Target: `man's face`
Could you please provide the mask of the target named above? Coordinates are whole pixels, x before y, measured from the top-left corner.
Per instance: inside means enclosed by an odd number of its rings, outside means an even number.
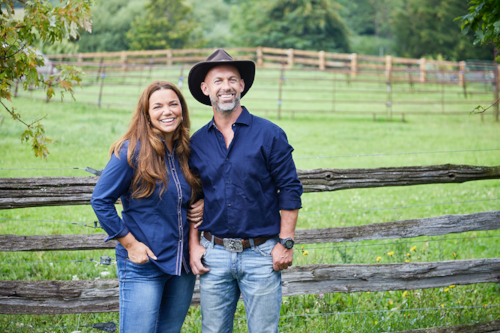
[[[201,83],[201,88],[204,94],[210,98],[212,104],[218,112],[230,112],[240,105],[240,95],[244,88],[244,82],[241,78],[238,70],[235,66],[229,65],[221,65],[213,68],[206,74],[205,81]]]

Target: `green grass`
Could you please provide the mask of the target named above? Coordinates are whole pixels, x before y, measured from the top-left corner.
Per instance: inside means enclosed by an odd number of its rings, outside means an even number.
[[[365,168],[443,164],[500,165],[500,151],[322,158],[307,158],[316,157],[365,154],[492,149],[499,148],[500,127],[489,113],[483,123],[478,115],[467,116],[468,104],[455,105],[465,114],[455,116],[431,115],[409,115],[405,122],[391,121],[383,114],[374,122],[371,115],[324,113],[310,113],[311,109],[331,108],[331,103],[309,103],[283,104],[283,118],[276,119],[276,103],[259,99],[277,98],[276,86],[256,81],[255,89],[243,101],[250,111],[270,107],[268,117],[284,129],[295,151],[294,158],[298,169],[327,168]],[[500,318],[500,308],[483,306],[500,304],[500,287],[493,283],[424,290],[341,294],[308,295],[283,298],[280,332],[383,332],[496,320]],[[34,157],[28,145],[20,143],[21,126],[6,118],[0,129],[0,168],[38,168],[91,167],[99,170],[107,164],[109,147],[127,128],[132,109],[141,87],[110,87],[108,93],[136,93],[134,98],[107,96],[107,102],[129,103],[133,106],[107,106],[100,108],[79,103],[47,103],[27,98],[14,99],[14,104],[27,120],[46,115],[45,125],[48,136],[54,139],[48,160],[43,162]],[[497,179],[467,183],[347,190],[334,192],[304,194],[302,214],[298,222],[299,229],[351,226],[405,219],[438,216],[446,214],[465,214],[499,209],[500,195],[500,184]],[[296,246],[294,265],[325,263],[376,263],[376,257],[382,257],[379,263],[402,262],[409,260],[414,262],[497,257],[500,244],[500,230],[407,239]],[[0,280],[56,280],[116,278],[115,266],[101,266],[94,263],[65,263],[57,261],[89,259],[114,254],[112,250],[68,252],[0,253]],[[6,210],[0,211],[0,234],[37,235],[102,233],[102,231],[69,224],[50,222],[11,221],[4,219],[27,219],[87,223],[96,219],[90,206],[67,206]],[[0,316],[0,327],[18,328],[29,325],[36,327],[85,325],[112,320],[118,322],[118,314],[80,314],[49,316]],[[82,170],[2,170],[0,177],[92,176]],[[193,132],[211,119],[211,109],[197,107],[189,96],[189,105],[194,109],[192,122]],[[191,307],[183,331],[196,332],[201,331],[199,307]],[[245,332],[244,307],[240,302],[237,311],[234,331]],[[400,97],[410,100],[436,100],[436,94],[420,94],[402,93]],[[432,205],[397,209],[367,210],[362,209],[422,205],[472,200],[484,200],[460,204]],[[441,105],[407,106],[403,111],[422,110],[440,113]],[[449,99],[462,99],[459,87],[447,87]],[[424,308],[440,308],[439,310],[350,313],[357,312]],[[55,332],[97,332],[88,328],[49,329]],[[343,99],[366,100],[371,95],[346,93]],[[367,105],[347,104],[343,107],[373,111],[380,110]],[[445,309],[449,307],[483,305],[480,309]],[[7,261],[56,261],[51,263],[4,263]],[[91,95],[76,95],[79,101],[90,101],[96,97]],[[312,99],[304,93],[294,92],[293,97]],[[288,108],[305,110],[294,114],[293,120]],[[311,73],[293,72],[298,79]],[[418,89],[440,89],[440,86],[422,86]],[[98,92],[98,87],[87,87],[83,90]],[[280,72],[265,72],[269,77]],[[361,89],[361,84],[351,84],[354,88]],[[311,98],[322,99],[319,92]],[[300,84],[296,82],[293,89],[300,89]],[[478,85],[475,90],[488,89]],[[145,74],[141,88],[147,82]],[[321,313],[336,313],[331,315],[317,315]]]

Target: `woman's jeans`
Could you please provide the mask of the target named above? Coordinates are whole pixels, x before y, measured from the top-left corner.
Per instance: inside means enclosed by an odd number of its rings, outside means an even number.
[[[274,271],[271,251],[277,243],[278,237],[269,240],[263,244],[246,249],[239,253],[229,252],[223,246],[214,244],[203,237],[200,243],[207,249],[202,260],[203,264],[211,270],[207,273],[200,276],[200,287],[202,322],[202,333],[224,333],[233,331],[233,323],[237,302],[241,294],[244,302],[248,325],[249,333],[274,333],[278,332],[282,294],[282,288],[281,271]]]
[[[193,273],[186,274],[183,269],[181,276],[170,275],[163,272],[154,264],[149,261],[143,264],[136,264],[127,259],[118,259],[117,264],[119,283],[119,309],[120,333],[173,332],[179,333],[191,303],[196,277]]]

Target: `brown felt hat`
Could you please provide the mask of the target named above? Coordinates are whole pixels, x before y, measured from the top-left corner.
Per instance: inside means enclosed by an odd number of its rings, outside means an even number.
[[[241,94],[242,98],[249,90],[253,83],[255,75],[255,63],[250,60],[234,60],[227,52],[222,49],[218,49],[206,58],[207,59],[194,65],[189,72],[188,83],[190,91],[193,97],[201,103],[207,105],[212,105],[209,97],[203,94],[201,87],[201,83],[204,82],[206,75],[210,69],[219,65],[233,65],[238,69],[241,77],[245,83],[245,89]]]

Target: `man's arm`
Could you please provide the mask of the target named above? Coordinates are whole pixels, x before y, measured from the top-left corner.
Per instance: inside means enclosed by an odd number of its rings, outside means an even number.
[[[201,260],[206,249],[200,244],[199,239],[199,235],[198,230],[194,223],[190,223],[189,238],[190,265],[194,275],[202,275],[211,270],[203,266]]]
[[[282,245],[279,242],[274,248],[271,253],[273,260],[273,269],[277,271],[280,270],[286,269],[292,265],[293,259],[293,249],[287,249]],[[293,210],[281,210],[281,228],[279,237],[284,239],[286,238],[290,238],[294,240],[294,236],[298,215],[298,209]]]

